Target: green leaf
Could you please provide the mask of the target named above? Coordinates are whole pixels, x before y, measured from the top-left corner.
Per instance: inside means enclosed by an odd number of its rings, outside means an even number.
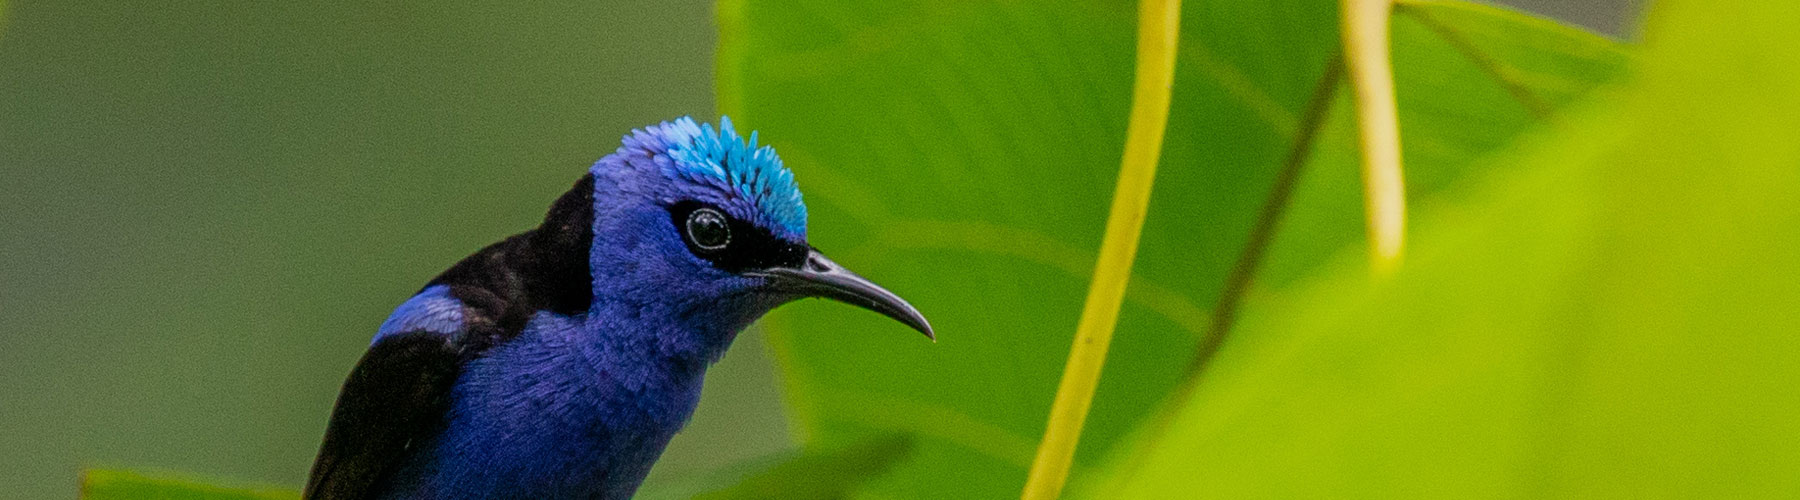
[[[816,447],[800,452],[765,459],[647,487],[634,497],[646,500],[700,499],[709,500],[789,499],[795,500],[844,498],[857,487],[883,472],[909,453],[912,447],[909,436],[889,434],[869,437],[838,448]],[[81,500],[296,500],[299,493],[272,487],[227,487],[173,473],[148,474],[126,470],[90,469],[82,475]]]
[[[794,418],[810,443],[833,444],[876,430],[918,435],[915,455],[862,491],[893,497],[990,498],[1016,496],[1044,420],[1089,277],[1122,144],[1131,74],[1133,11],[1129,2],[1082,1],[1051,4],[912,0],[869,4],[797,0],[726,0],[720,6],[719,90],[721,107],[743,125],[763,130],[797,174],[811,204],[811,242],[852,268],[907,296],[934,321],[941,342],[926,344],[891,322],[857,309],[826,303],[791,305],[766,319]],[[1181,376],[1261,205],[1292,142],[1300,109],[1336,50],[1335,2],[1324,0],[1190,2],[1184,13],[1174,104],[1157,187],[1121,324],[1077,459],[1076,480],[1149,412]],[[1517,95],[1523,89],[1544,109],[1555,110],[1593,85],[1622,76],[1625,59],[1610,41],[1515,14],[1466,4],[1416,3],[1405,18],[1395,20],[1395,56],[1410,189],[1426,197],[1463,176],[1470,159],[1498,148],[1537,121]],[[1303,178],[1262,286],[1278,288],[1314,271],[1328,255],[1361,239],[1360,197],[1348,118],[1334,112]]]
[[[1771,498],[1800,492],[1800,418],[1800,364],[1800,184],[1800,63],[1784,49],[1800,46],[1800,3],[1722,4],[1673,0],[1656,4],[1647,33],[1641,77],[1517,146],[1481,162],[1483,174],[1430,199],[1416,229],[1408,265],[1389,282],[1370,284],[1354,256],[1340,255],[1335,268],[1255,307],[1168,431],[1121,481],[1089,490],[1101,498],[1162,498],[1172,496],[1307,498]]]
[[[647,500],[667,499],[728,500],[770,499],[827,500],[844,498],[862,484],[884,472],[911,450],[911,440],[903,435],[891,434],[871,437],[839,449],[814,448],[803,452],[717,472],[708,476],[652,491],[641,492],[637,497]]]
[[[297,492],[264,487],[250,488],[223,487],[165,473],[152,475],[124,470],[90,469],[83,474],[80,499],[85,500],[292,500],[300,498]]]

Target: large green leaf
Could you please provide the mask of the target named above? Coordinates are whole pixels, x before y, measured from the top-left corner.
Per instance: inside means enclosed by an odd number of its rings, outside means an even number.
[[[942,340],[934,346],[867,312],[828,304],[790,306],[767,319],[795,418],[808,441],[827,444],[877,430],[918,434],[915,455],[865,491],[897,497],[986,498],[1016,495],[1057,380],[1087,282],[1118,160],[1129,96],[1134,13],[1130,1],[1082,1],[1051,4],[922,0],[868,3],[803,0],[722,1],[719,91],[722,108],[741,124],[763,130],[793,168],[812,204],[811,241],[844,263],[906,295],[934,321]],[[1191,2],[1185,7],[1175,97],[1161,174],[1117,340],[1085,434],[1077,474],[1091,466],[1176,383],[1207,323],[1207,316],[1294,139],[1297,118],[1336,50],[1335,2],[1324,0]],[[1395,53],[1411,187],[1423,197],[1458,179],[1470,159],[1494,149],[1534,123],[1532,110],[1553,110],[1596,83],[1620,76],[1624,59],[1606,40],[1479,5],[1422,3],[1409,5],[1395,26]],[[1328,254],[1361,238],[1359,191],[1348,121],[1333,119],[1299,188],[1287,231],[1276,243],[1269,284],[1304,276]]]
[[[1483,176],[1426,204],[1408,266],[1390,281],[1370,284],[1352,255],[1296,291],[1257,307],[1154,449],[1119,489],[1098,489],[1101,498],[1219,497],[1331,498],[1759,498],[1790,497],[1800,490],[1800,396],[1793,390],[1800,375],[1800,152],[1800,61],[1790,55],[1800,43],[1800,3],[1737,3],[1726,9],[1710,2],[1669,0],[1652,12],[1641,79],[1586,106],[1584,112],[1490,160]]]

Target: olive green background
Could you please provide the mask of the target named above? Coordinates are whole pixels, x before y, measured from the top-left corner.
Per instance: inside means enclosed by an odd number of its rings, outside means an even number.
[[[82,466],[155,467],[295,487],[302,481],[340,381],[387,313],[439,270],[481,246],[534,225],[546,206],[629,129],[684,114],[713,119],[711,68],[715,35],[710,1],[509,2],[137,2],[9,0],[0,16],[0,499],[71,498]],[[790,444],[764,344],[752,331],[713,372],[699,412],[652,475],[652,483],[784,449]],[[1627,1],[1594,2],[1583,12],[1571,2],[1544,1],[1544,10],[1617,34]]]
[[[631,128],[686,114],[713,119],[711,59],[715,37],[709,1],[644,2],[120,2],[14,1],[7,6],[0,42],[0,498],[70,498],[82,466],[159,467],[295,487],[303,480],[339,383],[388,312],[444,267],[490,242],[533,226],[547,206]],[[693,427],[678,438],[656,473],[659,478],[781,450],[788,441],[762,341],[752,333],[719,365]]]

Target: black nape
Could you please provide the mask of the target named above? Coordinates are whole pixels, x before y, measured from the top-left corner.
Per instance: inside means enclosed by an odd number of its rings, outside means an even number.
[[[517,336],[535,311],[546,310],[564,314],[585,312],[593,300],[590,254],[593,235],[594,177],[588,173],[554,202],[541,226],[489,246],[459,262],[431,281],[425,286],[448,285],[452,296],[463,302],[471,344],[465,344],[465,355],[471,355]]]

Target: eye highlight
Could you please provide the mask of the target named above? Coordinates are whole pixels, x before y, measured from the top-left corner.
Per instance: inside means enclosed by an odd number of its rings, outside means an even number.
[[[688,216],[685,223],[685,236],[689,243],[697,249],[709,252],[716,252],[724,249],[730,244],[732,235],[729,220],[726,216],[713,208],[704,207],[693,210]]]

